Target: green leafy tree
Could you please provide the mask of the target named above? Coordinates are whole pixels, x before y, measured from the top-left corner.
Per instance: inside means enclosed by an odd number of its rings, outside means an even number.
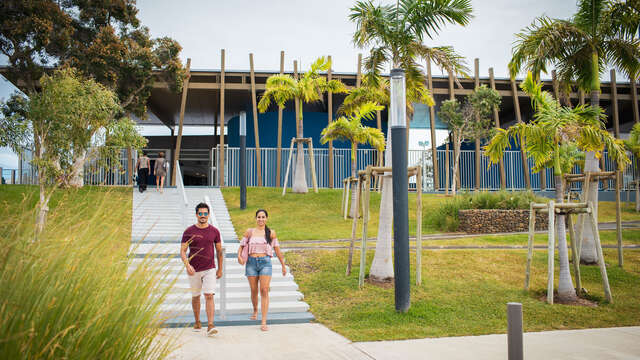
[[[142,119],[146,118],[146,104],[156,79],[166,81],[171,91],[180,91],[185,74],[179,56],[181,48],[177,42],[167,37],[154,39],[150,37],[149,30],[140,24],[134,0],[28,0],[5,0],[0,3],[0,52],[8,58],[7,78],[16,84],[27,93],[34,93],[40,89],[38,81],[48,68],[74,67],[116,93],[120,108],[109,120],[116,122],[125,114],[133,114]],[[82,167],[87,157],[86,153],[74,153],[75,159],[74,174],[68,179],[71,185],[82,186]]]
[[[40,190],[36,226],[36,234],[40,234],[45,226],[49,200],[55,189],[64,184],[73,174],[76,156],[78,152],[86,153],[90,148],[98,149],[104,156],[112,156],[106,161],[117,164],[117,152],[110,150],[105,146],[132,147],[140,149],[146,145],[146,139],[138,134],[134,123],[125,117],[113,122],[114,115],[121,111],[117,97],[113,92],[91,79],[84,79],[73,69],[55,70],[51,76],[44,74],[39,81],[42,91],[30,94],[29,98],[18,95],[12,96],[1,108],[4,116],[0,120],[0,146],[9,146],[16,152],[21,152],[24,147],[34,150],[32,164],[37,170]],[[17,125],[21,128],[19,136],[11,137],[12,132],[11,128]]]
[[[537,80],[550,64],[555,67],[561,89],[567,103],[572,84],[577,83],[578,88],[590,94],[592,107],[599,107],[600,87],[600,78],[607,66],[614,66],[633,78],[637,78],[640,68],[640,41],[635,37],[640,21],[639,2],[635,0],[630,1],[606,0],[579,0],[577,4],[578,10],[571,19],[554,19],[544,16],[538,18],[528,27],[518,34],[509,68],[513,78],[523,69],[531,70]],[[594,237],[590,226],[585,224],[583,231],[581,262],[594,264],[597,260]],[[600,171],[598,161],[593,153],[587,153],[584,171],[589,172]],[[596,180],[589,185],[589,193],[584,195],[586,199],[594,203],[594,209],[597,214],[598,193]]]
[[[493,108],[499,106],[501,102],[501,97],[497,91],[489,88],[485,84],[476,88],[472,93],[467,96],[467,100],[462,105],[456,100],[446,100],[442,104],[438,115],[448,126],[453,136],[454,148],[454,163],[451,190],[453,195],[455,195],[456,189],[456,181],[459,169],[460,148],[463,142],[473,139],[482,139],[488,137],[491,133],[493,129],[493,120],[492,118]]]
[[[556,201],[559,203],[563,201],[564,189],[563,175],[570,171],[571,166],[561,161],[563,151],[567,152],[567,146],[575,146],[582,151],[593,151],[600,155],[605,147],[621,169],[629,162],[622,143],[607,132],[601,119],[605,116],[599,107],[578,106],[574,108],[561,106],[548,92],[542,91],[542,84],[534,80],[534,77],[530,71],[521,86],[524,92],[531,97],[535,114],[532,122],[516,124],[506,130],[498,128],[496,133],[484,150],[492,164],[496,164],[503,155],[506,148],[510,146],[510,139],[521,138],[527,152],[533,159],[535,164],[534,171],[539,171],[551,165],[554,172]],[[569,270],[569,265],[566,235],[565,215],[556,213],[556,233],[558,238],[559,270],[558,296],[560,300],[574,300],[576,295]]]
[[[385,143],[384,135],[381,130],[365,126],[361,123],[363,119],[372,120],[376,112],[384,108],[373,102],[367,102],[352,110],[351,114],[339,117],[322,130],[320,142],[323,144],[333,140],[345,140],[350,142],[351,146],[351,176],[356,178],[357,164],[356,158],[358,145],[368,143],[380,152],[384,151]],[[356,199],[355,191],[353,191],[351,205],[351,218],[355,217],[356,210],[358,205]]]
[[[624,141],[624,143],[627,149],[632,152],[635,157],[637,166],[640,167],[640,124],[636,123],[631,130],[630,135],[628,139]],[[636,194],[635,205],[636,212],[640,212],[640,180],[636,182]]]
[[[402,68],[406,73],[407,130],[412,112],[412,103],[423,103],[433,107],[434,102],[426,86],[426,77],[417,62],[421,60],[431,61],[454,76],[465,75],[468,70],[461,56],[455,53],[451,46],[430,47],[424,44],[425,39],[433,39],[442,27],[449,24],[467,25],[472,17],[470,0],[399,0],[396,5],[376,5],[370,0],[357,2],[351,9],[350,20],[357,25],[352,40],[357,47],[371,49],[364,62],[365,74],[364,78],[375,93],[380,88],[379,79],[384,67],[389,65],[393,68]],[[386,280],[394,277],[391,251],[392,207],[392,187],[391,176],[383,176],[378,233],[375,256],[370,271],[370,277],[379,280]],[[392,166],[390,153],[392,146],[389,138],[386,147],[385,166]],[[364,97],[363,101],[370,100]]]
[[[320,75],[320,72],[327,71],[331,66],[330,61],[324,57],[320,57],[311,65],[309,70],[296,79],[287,74],[270,76],[266,82],[266,90],[259,101],[258,108],[261,113],[267,111],[273,100],[279,108],[284,108],[287,101],[293,100],[298,102],[300,111],[296,116],[296,133],[298,138],[304,137],[303,126],[303,104],[308,103],[322,101],[322,94],[330,91],[334,93],[345,93],[347,90],[343,83],[337,80],[326,81],[328,80]],[[298,151],[297,155],[294,179],[292,187],[294,192],[299,193],[307,193],[308,189],[305,172],[304,159],[303,144],[298,141],[297,146]]]

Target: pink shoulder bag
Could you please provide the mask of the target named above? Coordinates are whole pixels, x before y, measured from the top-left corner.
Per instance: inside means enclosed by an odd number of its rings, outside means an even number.
[[[245,246],[244,245],[242,250],[241,257],[242,259],[244,264],[246,265],[248,259],[249,253],[249,242],[252,235],[252,229],[251,229],[249,234],[249,238],[247,239],[247,243]]]

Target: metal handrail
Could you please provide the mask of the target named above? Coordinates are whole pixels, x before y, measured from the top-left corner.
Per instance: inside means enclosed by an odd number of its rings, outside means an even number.
[[[176,167],[175,172],[176,170],[177,189],[181,192],[183,199],[183,204],[184,208],[181,212],[183,227],[187,227],[185,213],[187,209],[188,205],[188,200],[185,189],[183,181],[180,167],[179,162],[176,161]]]
[[[226,264],[226,246],[222,235],[220,232],[220,238],[222,250],[222,266],[223,272],[222,277],[220,280],[220,317],[225,320],[226,317],[226,305],[227,301],[226,296],[227,271]],[[219,229],[219,225],[216,218],[213,214],[212,210],[210,210],[211,212],[209,219],[209,223],[213,226]],[[210,207],[208,208],[213,209],[209,195],[204,195],[204,202]]]

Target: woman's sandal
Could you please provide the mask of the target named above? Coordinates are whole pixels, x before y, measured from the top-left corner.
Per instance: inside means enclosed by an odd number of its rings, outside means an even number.
[[[257,320],[257,314],[257,313],[250,316],[250,320]]]
[[[265,323],[265,325],[261,325],[261,330],[264,331],[268,331],[268,327]]]

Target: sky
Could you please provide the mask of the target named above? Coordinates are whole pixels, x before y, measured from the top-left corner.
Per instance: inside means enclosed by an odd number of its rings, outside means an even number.
[[[168,36],[178,41],[183,49],[181,55],[184,64],[190,56],[193,69],[219,69],[221,62],[220,49],[226,49],[225,68],[229,70],[249,70],[249,53],[254,53],[255,70],[279,70],[280,51],[285,50],[285,70],[293,70],[293,60],[298,60],[300,69],[304,69],[319,56],[332,55],[334,72],[355,72],[357,67],[357,54],[362,52],[365,57],[367,49],[356,49],[350,40],[356,26],[347,19],[355,0],[325,0],[321,1],[299,0],[182,0],[138,0],[139,16],[142,23],[149,28],[153,37]],[[544,14],[554,18],[569,18],[576,10],[576,1],[570,0],[471,0],[474,18],[467,27],[446,25],[434,39],[425,40],[427,46],[449,45],[468,60],[469,67],[473,69],[473,58],[480,58],[480,76],[488,76],[488,67],[494,67],[496,77],[508,77],[507,67],[516,33],[532,22],[535,18]],[[0,167],[17,167],[14,157],[5,149],[0,148]],[[0,99],[6,99],[16,88],[0,76]],[[394,4],[394,1],[377,1],[373,3]],[[6,58],[0,57],[0,64],[6,64]],[[439,70],[434,67],[434,74],[439,74]]]

